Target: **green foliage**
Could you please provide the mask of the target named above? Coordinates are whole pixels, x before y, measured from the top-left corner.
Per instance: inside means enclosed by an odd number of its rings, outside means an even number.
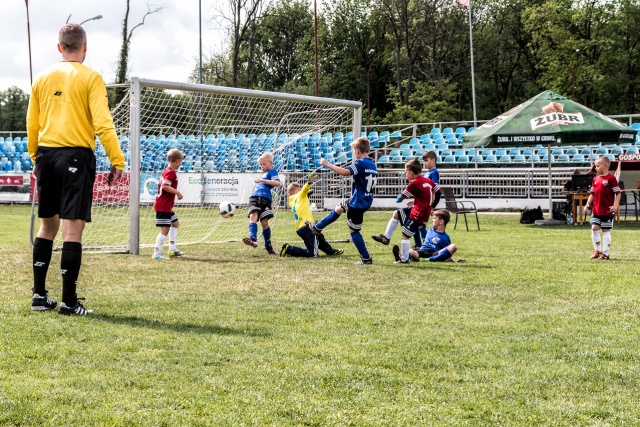
[[[29,311],[32,255],[27,243],[29,206],[0,206],[0,216],[13,226],[0,228],[4,259],[0,285],[0,349],[0,425],[41,426],[78,425],[94,426],[257,425],[528,426],[636,425],[640,415],[637,392],[640,346],[639,289],[637,224],[624,222],[614,228],[610,262],[590,260],[591,243],[589,226],[520,226],[517,215],[481,214],[481,231],[466,231],[449,223],[448,231],[467,263],[394,265],[390,247],[374,243],[367,235],[383,232],[391,212],[367,212],[363,230],[375,265],[353,266],[358,257],[352,244],[340,243],[346,254],[313,260],[271,257],[262,249],[254,249],[237,242],[213,246],[182,246],[188,256],[164,262],[151,261],[149,250],[140,255],[84,255],[78,290],[96,314],[83,319]],[[273,231],[274,240],[300,243],[289,218],[278,218]],[[60,296],[59,253],[54,253],[47,287],[56,300]]]
[[[0,130],[9,131],[22,131],[26,130],[26,116],[28,107],[29,97],[27,94],[18,87],[12,86],[4,91],[0,91]]]

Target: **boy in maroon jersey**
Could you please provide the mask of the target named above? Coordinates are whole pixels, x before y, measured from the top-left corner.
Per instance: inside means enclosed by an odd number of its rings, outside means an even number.
[[[184,254],[177,249],[175,245],[179,223],[177,215],[172,211],[176,195],[179,200],[183,198],[181,192],[177,190],[178,182],[176,171],[182,164],[184,157],[180,150],[176,149],[171,149],[167,154],[168,162],[168,166],[163,172],[158,187],[154,208],[156,212],[156,227],[161,227],[155,243],[153,258],[157,260],[163,260],[168,258],[162,255],[162,250],[168,233],[170,242],[169,257],[180,256]]]
[[[428,221],[432,208],[433,197],[437,184],[422,175],[422,165],[418,159],[412,159],[405,164],[405,171],[407,178],[410,182],[400,195],[397,197],[396,202],[400,203],[406,198],[414,199],[408,203],[408,207],[396,210],[389,222],[385,234],[371,236],[376,241],[388,245],[392,236],[401,219],[402,222],[402,233],[401,254],[400,259],[395,262],[409,263],[410,240],[424,223]]]
[[[614,216],[618,209],[621,197],[621,191],[617,180],[614,175],[609,173],[610,162],[609,158],[605,156],[601,156],[595,162],[596,175],[593,179],[590,191],[590,195],[586,203],[586,209],[592,209],[592,214],[590,222],[592,229],[592,238],[594,249],[591,259],[609,260],[609,249],[611,242],[611,231],[613,227]],[[602,228],[602,240],[600,237],[600,231]]]

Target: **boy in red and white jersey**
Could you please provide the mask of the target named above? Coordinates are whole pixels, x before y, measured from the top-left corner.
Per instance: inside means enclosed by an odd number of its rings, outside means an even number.
[[[592,209],[592,214],[590,222],[592,229],[592,238],[594,249],[592,259],[609,260],[609,249],[611,242],[611,232],[615,215],[618,209],[621,197],[621,191],[617,179],[609,172],[610,164],[610,159],[605,156],[601,156],[595,162],[596,175],[593,179],[590,191],[590,195],[586,203],[586,209]],[[602,230],[602,239],[599,231]]]
[[[180,167],[183,161],[184,157],[181,151],[177,149],[171,149],[167,154],[168,164],[167,168],[163,171],[158,187],[158,191],[154,205],[154,209],[156,212],[156,226],[161,228],[157,237],[154,250],[153,258],[157,260],[168,259],[162,255],[163,248],[167,235],[169,235],[170,244],[169,255],[171,257],[184,255],[175,247],[179,222],[177,217],[173,210],[174,203],[176,196],[179,200],[184,197],[178,189],[178,178],[176,172]]]

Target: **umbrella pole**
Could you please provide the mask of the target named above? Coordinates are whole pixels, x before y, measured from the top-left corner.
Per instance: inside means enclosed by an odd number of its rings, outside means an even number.
[[[552,221],[553,219],[553,211],[552,190],[552,180],[551,159],[551,147],[549,144],[548,149],[548,174],[549,204],[549,217]]]

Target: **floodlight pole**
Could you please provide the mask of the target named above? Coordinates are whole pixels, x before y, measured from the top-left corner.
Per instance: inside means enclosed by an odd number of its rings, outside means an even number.
[[[27,16],[27,21],[28,43],[29,59],[30,73],[30,79],[31,85],[33,85],[32,68],[32,56],[31,52],[30,31],[30,22],[29,15],[28,0],[25,0]]]
[[[83,26],[81,25],[89,21],[95,20],[99,20],[103,18],[103,16],[101,15],[97,15],[97,16],[87,19],[83,21],[79,24],[77,25]],[[70,14],[69,17],[71,16]]]
[[[472,94],[473,115],[474,123],[474,127],[478,126],[477,125],[476,102],[475,84],[474,67],[473,47],[472,34],[472,0],[469,0],[468,11],[469,26],[470,44],[470,50],[471,72]]]
[[[315,96],[318,97],[319,95],[319,85],[318,80],[319,82],[318,57],[318,32],[317,9],[317,2],[318,1],[314,0],[314,42],[315,76]]]

